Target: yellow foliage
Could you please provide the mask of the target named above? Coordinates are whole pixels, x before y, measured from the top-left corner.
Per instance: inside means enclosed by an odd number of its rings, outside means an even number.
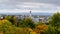
[[[48,28],[48,26],[44,24],[40,25],[39,24],[36,28],[36,32],[40,34],[43,33],[45,33],[45,30],[49,29]]]
[[[30,28],[28,28],[29,31],[34,31]]]
[[[2,20],[0,20],[0,26],[3,26],[1,25],[8,22],[9,24],[10,22],[8,20],[4,19]]]
[[[10,22],[9,21],[5,19],[1,21],[3,22],[2,23]]]
[[[0,34],[3,34],[2,31]]]
[[[0,30],[0,34],[3,34],[2,30],[1,32]]]
[[[18,21],[16,16],[13,17],[14,21],[14,23],[16,26]]]
[[[37,32],[34,31],[30,32],[30,34],[37,34],[35,33]]]
[[[49,27],[46,25],[39,25],[38,24],[37,29],[41,30],[45,30]]]
[[[0,19],[0,26],[2,26],[2,21]]]

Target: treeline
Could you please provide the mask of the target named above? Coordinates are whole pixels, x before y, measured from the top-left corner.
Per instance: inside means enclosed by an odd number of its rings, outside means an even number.
[[[34,21],[30,18],[29,17],[24,19],[20,21],[19,22],[16,16],[5,16],[5,18],[1,20],[0,21],[0,34],[60,34],[60,13],[55,13],[54,15],[50,17],[49,21],[49,25],[46,25],[46,23],[39,22],[36,24],[35,25]]]

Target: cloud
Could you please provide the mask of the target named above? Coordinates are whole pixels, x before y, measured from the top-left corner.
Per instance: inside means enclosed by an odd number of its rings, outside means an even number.
[[[59,0],[0,0],[0,12],[5,11],[3,12],[7,12],[7,11],[12,13],[13,12],[17,13],[18,12],[29,12],[27,11],[32,10],[34,12],[52,12],[59,11],[60,13],[60,5],[57,5],[57,2],[58,4]],[[51,1],[52,1],[52,2],[51,3]],[[56,2],[56,5],[55,3]],[[16,9],[17,9],[17,10],[16,11]]]
[[[32,10],[40,10],[44,11],[53,10],[58,10],[58,7],[60,7],[60,6],[55,6],[57,5],[45,3],[33,3],[25,2],[21,4],[17,4],[16,7],[22,9],[26,9],[26,10],[30,8]]]
[[[46,3],[55,4],[60,5],[60,0],[0,0],[0,2],[6,2],[4,3],[9,2],[15,3],[24,2],[30,2],[41,3]]]

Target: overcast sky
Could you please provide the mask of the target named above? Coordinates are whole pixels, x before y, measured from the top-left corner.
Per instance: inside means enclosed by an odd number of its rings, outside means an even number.
[[[0,0],[0,13],[14,13],[25,12],[29,12],[31,10],[33,12],[41,12],[46,13],[44,12],[48,13],[51,13],[60,12],[60,3],[59,5],[60,1],[60,0]]]

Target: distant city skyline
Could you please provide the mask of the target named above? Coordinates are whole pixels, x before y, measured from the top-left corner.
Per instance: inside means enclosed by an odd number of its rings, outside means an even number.
[[[43,13],[51,13],[60,12],[60,3],[59,5],[60,1],[60,0],[0,0],[0,13],[15,13],[28,12],[31,10],[33,12],[37,12],[40,13],[38,12]],[[30,9],[29,10],[29,8],[30,8]]]

